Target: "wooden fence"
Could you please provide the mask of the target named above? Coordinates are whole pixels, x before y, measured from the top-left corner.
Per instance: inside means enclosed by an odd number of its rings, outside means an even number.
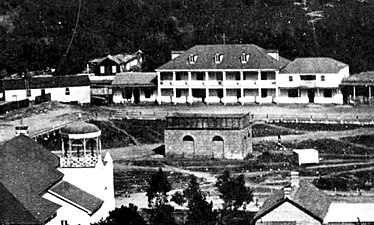
[[[314,114],[310,115],[272,114],[252,114],[251,118],[252,122],[278,123],[312,123],[335,124],[351,124],[370,125],[374,125],[374,114],[359,114],[355,115],[345,114]],[[164,119],[168,116],[174,115],[174,112],[159,112],[147,113],[136,111],[126,111],[119,113],[114,113],[114,112],[110,115],[110,119],[142,119],[147,120]]]

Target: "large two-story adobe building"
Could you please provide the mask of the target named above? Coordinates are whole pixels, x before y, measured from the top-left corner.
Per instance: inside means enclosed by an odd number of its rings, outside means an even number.
[[[253,44],[240,44],[236,45],[197,45],[184,52],[173,52],[171,60],[157,69],[158,79],[158,103],[191,103],[195,102],[216,103],[239,103],[243,104],[248,103],[322,103],[343,104],[343,96],[339,85],[343,79],[349,77],[349,66],[336,60],[324,57],[306,58],[298,58],[293,61],[280,57],[277,50],[266,50]]]

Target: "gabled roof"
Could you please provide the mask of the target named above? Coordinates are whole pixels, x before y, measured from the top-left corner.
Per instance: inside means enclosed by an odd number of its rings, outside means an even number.
[[[20,202],[25,209],[21,217],[26,220],[30,219],[29,213],[34,218],[29,221],[24,221],[24,223],[32,223],[36,220],[41,224],[50,219],[56,212],[60,206],[46,199],[42,198],[42,194],[52,186],[62,179],[63,174],[57,170],[58,162],[58,158],[52,153],[46,150],[30,138],[23,135],[20,135],[4,143],[0,147],[0,181],[4,186],[15,198],[17,200],[12,203],[13,206],[19,208],[19,204]]]
[[[20,78],[7,78],[2,80],[2,85],[4,90],[19,90],[26,89],[28,84],[28,88],[33,89],[58,88],[56,87],[70,87],[89,86],[90,82],[87,75],[71,75],[67,76],[42,76],[32,77],[27,80]]]
[[[358,74],[354,74],[349,76],[349,77],[342,80],[342,84],[340,85],[367,85],[369,84],[374,85],[374,71],[368,71],[366,72],[362,72]]]
[[[97,211],[101,206],[104,202],[102,200],[90,194],[71,184],[65,181],[61,181],[56,185],[49,190],[50,193],[70,202],[73,203],[86,212],[91,215]]]
[[[325,194],[317,188],[312,184],[306,181],[301,180],[298,187],[294,186],[292,189],[290,197],[285,197],[283,190],[277,191],[265,201],[262,207],[259,211],[254,217],[254,221],[256,221],[267,214],[287,201],[299,208],[303,211],[316,219],[322,223],[322,222],[326,215],[329,207],[331,203],[331,199]]]
[[[114,62],[119,65],[122,64],[126,63],[133,60],[134,59],[138,58],[143,54],[141,50],[138,50],[138,51],[132,54],[123,54],[111,55],[107,55],[107,56],[95,59],[89,61],[89,63],[94,63],[99,64],[103,62],[105,60],[110,60]]]
[[[288,64],[289,60],[281,57],[277,60],[267,54],[266,50],[253,44],[237,44],[235,45],[197,45],[189,49],[174,59],[161,66],[156,70],[194,70],[217,69],[272,69],[279,70]],[[191,54],[197,56],[197,61],[191,65],[188,61]],[[240,59],[244,52],[249,56],[247,63],[242,63]],[[221,63],[215,63],[214,59],[216,54],[223,55]]]
[[[315,57],[311,58],[297,58],[280,71],[280,73],[291,74],[302,74],[300,73],[309,74],[320,74],[337,73],[343,68],[347,67],[348,65],[346,64],[331,58],[325,57]]]
[[[136,87],[143,86],[141,87],[150,86],[155,86],[155,82],[157,75],[157,73],[153,72],[146,73],[142,72],[126,72],[122,73],[117,73],[112,83],[112,86],[132,87]]]

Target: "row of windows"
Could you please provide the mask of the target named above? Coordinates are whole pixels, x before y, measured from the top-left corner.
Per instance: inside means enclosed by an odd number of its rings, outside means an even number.
[[[27,97],[31,97],[31,89],[26,89],[26,95]],[[67,87],[65,89],[65,95],[70,95],[70,89],[71,88]],[[45,89],[41,89],[41,95],[45,95],[46,93],[45,94]]]
[[[243,74],[243,80],[275,80],[276,72],[274,71],[260,71],[260,73],[257,71],[244,71]],[[208,80],[213,80],[222,81],[223,79],[223,72],[215,71],[214,71],[206,73],[204,72],[191,72],[191,80],[200,80],[202,81],[206,79],[204,78],[208,78]],[[240,71],[230,71],[226,72],[226,80],[241,80],[241,75]],[[183,80],[187,81],[189,79],[188,74],[188,72],[184,71],[178,71],[180,72],[175,72],[175,79],[178,80]],[[161,72],[160,75],[160,80],[173,80],[173,72]]]
[[[293,98],[301,97],[300,90],[298,89],[289,89],[288,92],[288,97]],[[323,97],[326,98],[332,98],[333,94],[333,90],[331,89],[324,89],[322,90],[323,94]]]
[[[248,62],[250,58],[249,54],[243,53],[239,56],[239,58],[240,62],[244,64]],[[217,64],[221,63],[223,60],[224,55],[219,53],[216,53],[214,57],[214,62]],[[189,65],[190,64],[194,64],[196,63],[198,59],[198,55],[190,54],[188,58]]]
[[[316,79],[316,75],[300,75],[300,80],[305,81],[315,81]],[[321,81],[325,81],[325,75],[321,75]],[[293,80],[293,76],[289,76],[289,81],[292,82]]]
[[[118,71],[117,70],[117,66],[115,65],[114,64],[111,68],[111,72],[113,73],[117,73]],[[100,66],[100,74],[105,74],[105,66]]]

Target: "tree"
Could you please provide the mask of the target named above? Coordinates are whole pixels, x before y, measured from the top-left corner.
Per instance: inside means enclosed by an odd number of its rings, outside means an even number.
[[[137,206],[131,204],[130,203],[128,207],[124,206],[121,206],[121,208],[117,208],[109,213],[109,216],[104,220],[102,220],[96,223],[91,224],[94,225],[146,225],[146,223],[142,217],[139,214],[137,210]]]
[[[224,200],[225,204],[224,205],[224,209],[233,210],[235,211],[246,203],[247,204],[253,200],[253,190],[249,187],[245,186],[244,175],[240,175],[236,177],[232,177],[229,171],[225,170],[223,174],[219,176],[217,181],[216,186],[221,194],[220,197]]]
[[[200,189],[197,179],[194,175],[191,175],[188,187],[184,190],[182,195],[180,192],[176,192],[173,196],[172,201],[176,202],[177,204],[181,205],[187,202],[188,206],[187,220],[186,224],[191,225],[197,224],[206,225],[211,224],[215,224],[216,220],[216,216],[213,210],[213,202],[207,203],[205,195]]]
[[[168,204],[167,194],[171,189],[171,185],[168,180],[164,172],[160,167],[157,173],[153,174],[148,182],[149,185],[147,189],[148,204],[151,210],[150,220],[152,224],[159,225],[169,224],[171,225],[176,224],[175,220],[173,216],[174,208]]]

